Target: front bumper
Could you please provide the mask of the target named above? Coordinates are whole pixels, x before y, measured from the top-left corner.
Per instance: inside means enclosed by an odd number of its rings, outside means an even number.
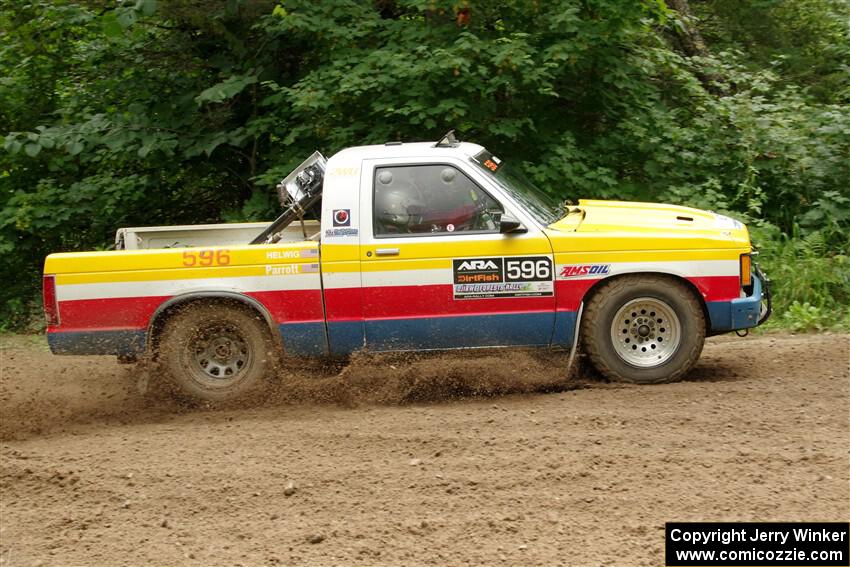
[[[754,269],[752,290],[748,296],[725,302],[711,302],[707,303],[712,333],[716,333],[753,328],[763,323],[770,317],[772,310],[772,301],[769,286],[769,281],[759,267],[755,265]]]
[[[765,321],[770,315],[770,307],[766,308],[766,313],[763,313],[763,300],[770,297],[769,292],[765,293],[766,285],[762,278],[765,278],[756,267],[757,272],[753,276],[753,283],[751,295],[731,301],[731,329],[736,330],[751,328],[759,325]],[[768,307],[771,301],[768,298]]]

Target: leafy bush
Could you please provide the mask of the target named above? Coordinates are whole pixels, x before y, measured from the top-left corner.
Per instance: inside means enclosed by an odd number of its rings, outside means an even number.
[[[805,236],[786,237],[774,231],[756,231],[755,239],[760,244],[758,260],[770,277],[776,315],[767,323],[767,328],[784,327],[799,331],[823,330],[832,328],[850,330],[850,257],[844,254],[827,251],[826,239],[821,232],[813,232]]]
[[[0,321],[18,326],[37,290],[43,258],[48,252],[109,247],[117,226],[272,218],[274,213],[273,183],[316,148],[329,155],[346,146],[395,140],[436,139],[450,127],[525,167],[542,188],[561,198],[593,197],[677,202],[732,213],[771,233],[762,256],[789,254],[814,280],[799,290],[801,277],[778,262],[774,274],[780,311],[809,302],[825,325],[845,290],[831,275],[841,269],[850,230],[850,53],[850,5],[839,0],[710,0],[694,4],[699,21],[684,17],[657,0],[509,0],[376,0],[372,2],[287,0],[144,0],[106,4],[69,0],[34,0],[0,5],[0,135],[0,275]],[[703,28],[711,49],[697,57],[680,48],[676,37],[691,24]],[[822,239],[816,251],[800,251],[797,245],[815,233]]]

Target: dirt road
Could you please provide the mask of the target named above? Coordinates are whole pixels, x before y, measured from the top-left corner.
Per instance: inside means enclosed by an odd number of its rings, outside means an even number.
[[[161,396],[137,391],[139,371],[104,357],[53,357],[35,339],[5,338],[0,381],[0,566],[73,565],[662,565],[664,521],[775,520],[850,520],[850,361],[850,335],[824,335],[710,339],[699,367],[682,383],[650,387],[612,385],[587,377],[566,384],[560,375],[565,360],[526,353],[480,354],[434,358],[360,357],[345,368],[304,367],[255,404],[231,409],[187,408]]]

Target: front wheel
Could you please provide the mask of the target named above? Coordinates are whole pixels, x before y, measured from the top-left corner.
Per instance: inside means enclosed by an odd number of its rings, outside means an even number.
[[[181,392],[192,398],[207,401],[224,401],[238,398],[259,387],[274,367],[275,352],[266,323],[258,314],[238,305],[226,303],[199,303],[186,306],[169,318],[163,328],[159,343],[159,361],[164,371]]]
[[[614,381],[644,384],[669,382],[677,380],[695,365],[701,353],[705,337],[705,318],[700,304],[693,292],[682,283],[668,277],[651,275],[622,276],[604,284],[589,301],[584,312],[583,345],[593,365],[604,375]]]

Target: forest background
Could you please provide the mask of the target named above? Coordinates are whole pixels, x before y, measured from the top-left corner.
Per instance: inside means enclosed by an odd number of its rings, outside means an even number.
[[[40,274],[46,253],[110,248],[117,227],[272,219],[276,216],[275,183],[316,148],[329,155],[344,147],[395,140],[434,140],[451,128],[522,167],[539,186],[560,199],[597,198],[673,202],[726,213],[747,223],[773,285],[776,313],[769,325],[797,330],[850,329],[850,3],[845,0],[321,0],[53,0],[0,0],[0,330],[40,330]]]

